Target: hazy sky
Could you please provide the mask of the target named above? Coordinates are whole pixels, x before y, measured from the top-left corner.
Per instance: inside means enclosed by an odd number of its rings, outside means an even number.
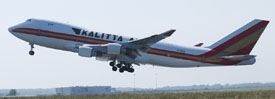
[[[134,87],[134,78],[136,87],[145,88],[155,88],[157,83],[157,87],[170,86],[180,86],[204,84],[214,84],[218,83],[225,84],[260,82],[275,82],[274,41],[275,33],[273,21],[275,22],[275,4],[274,0],[180,0],[76,0],[72,1],[66,0],[3,0],[0,4],[0,9],[1,15],[0,22],[1,52],[0,73],[0,89],[11,88],[47,88],[73,86],[95,86],[106,85],[116,87]],[[45,47],[35,46],[36,55],[32,56],[27,55],[30,48],[28,43],[17,38],[8,32],[7,28],[23,21],[29,18],[35,18],[51,20],[67,23],[85,28],[91,30],[141,38],[165,31],[172,28],[178,29],[171,37],[164,40],[166,42],[186,46],[191,46],[202,42],[208,45],[213,43],[254,19],[265,19],[271,21],[251,53],[257,55],[257,62],[253,65],[248,66],[218,67],[186,68],[178,68],[156,67],[149,65],[135,66],[135,73],[126,73],[113,72],[107,62],[98,61],[93,58],[86,58],[80,57],[75,53],[68,52],[46,48]]]

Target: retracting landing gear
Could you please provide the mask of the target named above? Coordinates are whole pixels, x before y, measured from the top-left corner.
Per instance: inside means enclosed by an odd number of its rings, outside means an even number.
[[[119,69],[120,68],[122,67],[122,64],[120,63],[116,65]]]
[[[124,62],[119,61],[116,65],[116,60],[114,60],[109,63],[109,64],[112,68],[113,71],[115,71],[119,70],[120,73],[123,73],[125,71],[129,71],[127,72],[133,73],[134,71],[132,64]]]
[[[34,50],[33,52],[34,46],[34,44],[30,43],[31,50],[29,51],[29,55],[31,55],[31,56],[35,54]]]
[[[128,72],[133,73],[134,71],[134,69],[132,68],[128,68]]]
[[[119,71],[121,73],[125,72],[124,71],[124,67],[122,68],[120,68]]]
[[[115,66],[115,61],[113,61],[108,64],[113,67]]]
[[[117,67],[113,66],[112,69],[113,71],[117,71]]]
[[[133,66],[129,63],[125,63],[125,70],[131,73],[135,72],[134,71]]]
[[[117,67],[115,67],[115,60],[109,63],[109,64],[112,68],[113,71],[117,71]]]

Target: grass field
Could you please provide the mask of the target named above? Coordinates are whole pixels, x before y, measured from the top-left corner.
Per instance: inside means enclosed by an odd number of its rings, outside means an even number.
[[[49,96],[29,97],[1,97],[0,99],[275,99],[275,91],[273,90],[264,90],[260,91],[230,91],[206,92],[191,92],[171,93],[157,93],[137,94],[130,94],[124,93],[120,94],[104,95],[90,95],[70,96]]]

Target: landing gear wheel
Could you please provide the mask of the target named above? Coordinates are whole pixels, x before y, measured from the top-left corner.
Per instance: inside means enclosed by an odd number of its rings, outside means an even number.
[[[125,72],[124,71],[124,68],[120,68],[119,71],[121,73]]]
[[[112,69],[113,71],[117,71],[117,67],[114,67],[113,65]]]
[[[109,65],[113,67],[115,64],[115,62],[110,62]]]
[[[122,66],[122,64],[117,64],[116,66],[119,68],[123,67]]]
[[[31,48],[29,52],[29,55],[34,55],[36,53],[32,50],[34,49],[34,44],[30,43],[29,44]]]
[[[133,68],[129,68],[128,71],[128,72],[133,73],[134,71],[134,69]]]
[[[35,53],[35,52],[31,50],[30,52],[29,50],[29,55],[34,55]]]

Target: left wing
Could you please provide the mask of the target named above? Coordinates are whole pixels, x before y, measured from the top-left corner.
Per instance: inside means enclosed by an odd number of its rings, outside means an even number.
[[[153,35],[149,37],[137,40],[124,43],[122,43],[122,46],[132,49],[145,51],[150,48],[150,46],[160,41],[161,40],[166,38],[170,36],[177,30],[174,29],[170,29],[172,30],[169,30],[163,33],[159,34]]]

